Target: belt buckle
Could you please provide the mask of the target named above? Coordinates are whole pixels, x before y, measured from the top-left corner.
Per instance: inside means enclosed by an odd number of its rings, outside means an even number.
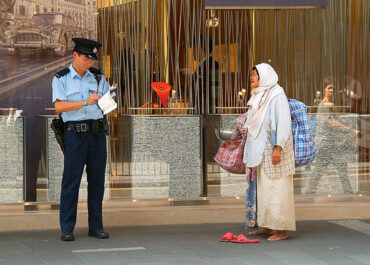
[[[87,130],[87,124],[85,123],[81,123],[80,126],[80,131],[82,132],[86,132]]]

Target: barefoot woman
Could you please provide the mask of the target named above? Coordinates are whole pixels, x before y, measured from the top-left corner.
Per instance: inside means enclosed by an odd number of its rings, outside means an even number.
[[[289,238],[285,230],[295,230],[294,196],[293,189],[293,176],[295,169],[291,127],[291,122],[289,104],[283,89],[278,84],[278,75],[269,64],[262,63],[254,67],[250,79],[252,89],[252,95],[248,103],[250,107],[247,114],[247,121],[243,128],[247,133],[247,139],[244,152],[244,161],[249,169],[254,168],[253,172],[257,180],[257,221],[260,229],[249,233],[251,234],[269,234],[268,241],[275,241],[283,240]]]

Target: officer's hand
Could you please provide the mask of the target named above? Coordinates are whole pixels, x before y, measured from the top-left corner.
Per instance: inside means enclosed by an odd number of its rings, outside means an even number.
[[[90,105],[92,105],[96,103],[101,97],[100,95],[96,94],[90,94],[87,100],[87,104]]]
[[[282,150],[280,146],[276,145],[275,145],[273,150],[272,153],[272,161],[273,165],[276,165],[280,163],[281,151]]]

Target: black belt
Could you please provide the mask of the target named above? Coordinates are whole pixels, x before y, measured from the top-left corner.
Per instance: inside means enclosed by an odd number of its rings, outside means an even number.
[[[66,125],[66,129],[67,131],[74,130],[78,132],[85,132],[89,130],[91,126],[87,123],[83,123],[77,124],[67,123]]]
[[[91,130],[100,130],[104,128],[104,120],[102,119],[98,119],[100,120],[89,120],[78,122],[73,122],[75,121],[69,122],[67,122],[65,126],[65,130],[68,131],[73,130],[79,133],[81,132],[85,132]]]

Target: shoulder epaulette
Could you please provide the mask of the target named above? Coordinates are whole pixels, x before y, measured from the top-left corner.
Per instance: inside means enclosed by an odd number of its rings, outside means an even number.
[[[60,71],[55,74],[56,77],[59,78],[65,75],[70,72],[70,69],[68,68],[66,68]]]
[[[93,67],[90,67],[89,70],[94,76],[98,83],[99,86],[99,83],[102,77],[102,73],[101,70]]]
[[[90,66],[89,71],[95,75],[101,75],[102,74],[101,70],[93,67],[91,67]]]

